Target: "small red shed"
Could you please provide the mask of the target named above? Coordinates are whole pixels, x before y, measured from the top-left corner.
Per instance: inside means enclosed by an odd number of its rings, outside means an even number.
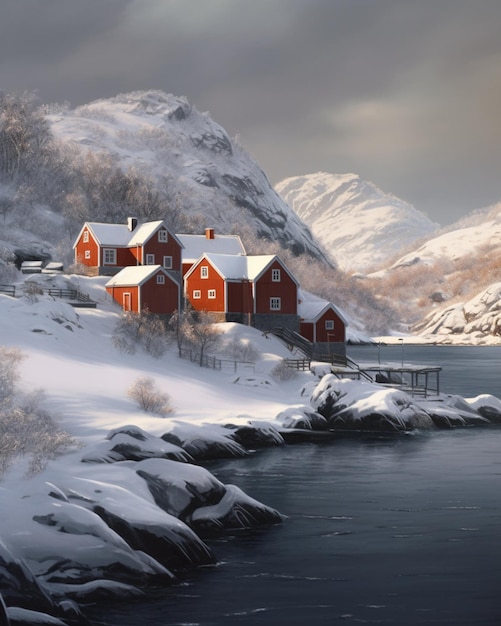
[[[117,303],[121,305],[124,311],[141,312],[147,311],[154,314],[163,315],[171,314],[176,310],[180,310],[180,286],[173,276],[160,265],[149,265],[147,266],[131,266],[123,269],[109,280],[105,286],[107,291]]]
[[[298,311],[300,318],[300,334],[313,344],[315,352],[322,354],[331,354],[346,355],[346,328],[349,324],[342,312],[332,303],[301,290]]]

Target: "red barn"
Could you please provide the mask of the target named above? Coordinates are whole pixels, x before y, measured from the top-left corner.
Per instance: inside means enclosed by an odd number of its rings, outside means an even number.
[[[177,273],[181,273],[181,253],[182,245],[178,238],[170,232],[162,220],[151,222],[147,222],[138,226],[136,218],[129,218],[128,224],[111,224],[92,222],[86,222],[82,228],[74,244],[75,261],[90,267],[97,268],[99,274],[106,275],[112,275],[125,267],[139,265],[161,265],[167,269]]]
[[[149,265],[145,266],[131,266],[123,269],[109,280],[105,286],[107,291],[117,303],[121,305],[124,311],[140,312],[147,311],[154,314],[163,315],[171,314],[180,308],[180,286],[173,276],[160,265]]]
[[[185,275],[185,296],[194,309],[219,313],[222,319],[250,324],[264,330],[279,326],[284,326],[292,330],[299,330],[299,318],[297,312],[297,301],[298,283],[279,258],[275,255],[241,256],[218,254],[204,254]]]
[[[305,292],[300,292],[300,303],[298,307],[298,312],[300,316],[300,334],[314,344],[314,352],[321,354],[329,354],[346,355],[346,328],[348,323],[342,313],[332,303]]]

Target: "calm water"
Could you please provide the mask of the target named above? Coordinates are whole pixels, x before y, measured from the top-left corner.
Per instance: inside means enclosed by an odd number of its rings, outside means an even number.
[[[232,536],[211,544],[221,561],[220,566],[196,570],[182,586],[167,590],[163,597],[120,610],[102,612],[96,619],[95,624],[167,626],[182,625],[283,625],[377,624],[407,626],[426,624],[465,626],[501,625],[501,427],[440,432],[373,441],[342,440],[326,444],[307,444],[260,451],[248,459],[216,463],[209,468],[225,483],[235,483],[254,497],[276,508],[288,517],[282,525],[266,530]],[[413,348],[404,346],[404,361],[443,365],[442,390],[470,397],[487,391],[501,397],[501,348]],[[378,359],[373,348],[355,348],[349,353],[356,359]],[[400,360],[400,347],[382,349],[383,360]]]

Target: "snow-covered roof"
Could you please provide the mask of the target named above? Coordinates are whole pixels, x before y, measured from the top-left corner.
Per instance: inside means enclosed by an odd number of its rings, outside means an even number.
[[[131,247],[143,245],[164,223],[162,219],[157,221],[147,222],[138,226],[132,232],[127,224],[114,224],[94,222],[86,222],[79,234],[74,245],[74,248],[80,238],[82,231],[87,227],[92,233],[96,241],[102,246]],[[180,245],[183,245],[176,236],[169,232],[169,235],[179,241]]]
[[[106,283],[106,287],[141,285],[158,272],[159,269],[172,280],[175,281],[161,265],[146,265],[142,266],[129,266],[124,268],[114,276]]]
[[[163,224],[163,220],[157,220],[159,221],[147,222],[139,226],[133,231],[132,235],[129,240],[128,245],[133,246],[141,245],[150,238],[159,227]]]
[[[126,224],[114,224],[94,222],[87,222],[83,227],[87,226],[92,233],[97,242],[102,245],[127,246],[131,236],[131,232]]]
[[[279,260],[276,255],[261,255],[249,256],[205,253],[200,257],[208,260],[224,279],[229,280],[256,280],[271,264],[275,260]],[[290,274],[285,266],[282,265],[296,283],[298,281]]]
[[[215,234],[213,239],[208,238],[204,235],[182,234],[176,235],[184,248],[182,254],[183,262],[194,262],[198,259],[205,253],[225,254],[236,255],[245,255],[245,249],[239,236],[235,235],[221,235]]]
[[[342,311],[331,302],[305,291],[301,290],[299,295],[298,314],[305,322],[315,322],[330,308],[337,314],[346,326],[348,326],[348,321]]]

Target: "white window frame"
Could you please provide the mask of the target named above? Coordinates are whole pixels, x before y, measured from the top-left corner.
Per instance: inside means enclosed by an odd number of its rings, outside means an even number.
[[[280,311],[281,309],[281,298],[279,297],[270,297],[270,311]]]
[[[163,267],[166,269],[172,269],[173,265],[173,260],[172,256],[163,256]]]
[[[85,255],[84,253],[85,259],[90,259],[91,257],[91,251],[89,250],[85,250]]]
[[[165,283],[165,275],[161,273],[158,273],[156,277],[156,283],[159,285],[164,285]]]
[[[279,269],[272,269],[272,282],[280,282],[281,280],[281,270]]]
[[[103,265],[116,265],[117,261],[117,252],[115,248],[104,248],[103,251]]]
[[[201,266],[200,271],[200,277],[203,279],[208,279],[209,277],[209,270],[208,266]]]
[[[208,292],[208,299],[216,299],[216,290],[214,289],[209,289]]]
[[[146,254],[146,265],[155,265],[155,255],[153,254]]]
[[[158,242],[161,243],[167,243],[168,241],[168,232],[166,229],[162,229],[158,231]]]
[[[83,234],[83,241],[84,243],[88,243],[89,241],[89,231],[87,230],[85,230]]]
[[[193,299],[201,299],[201,291],[199,290],[194,290],[193,293]]]
[[[325,320],[325,330],[334,330],[334,320]]]

